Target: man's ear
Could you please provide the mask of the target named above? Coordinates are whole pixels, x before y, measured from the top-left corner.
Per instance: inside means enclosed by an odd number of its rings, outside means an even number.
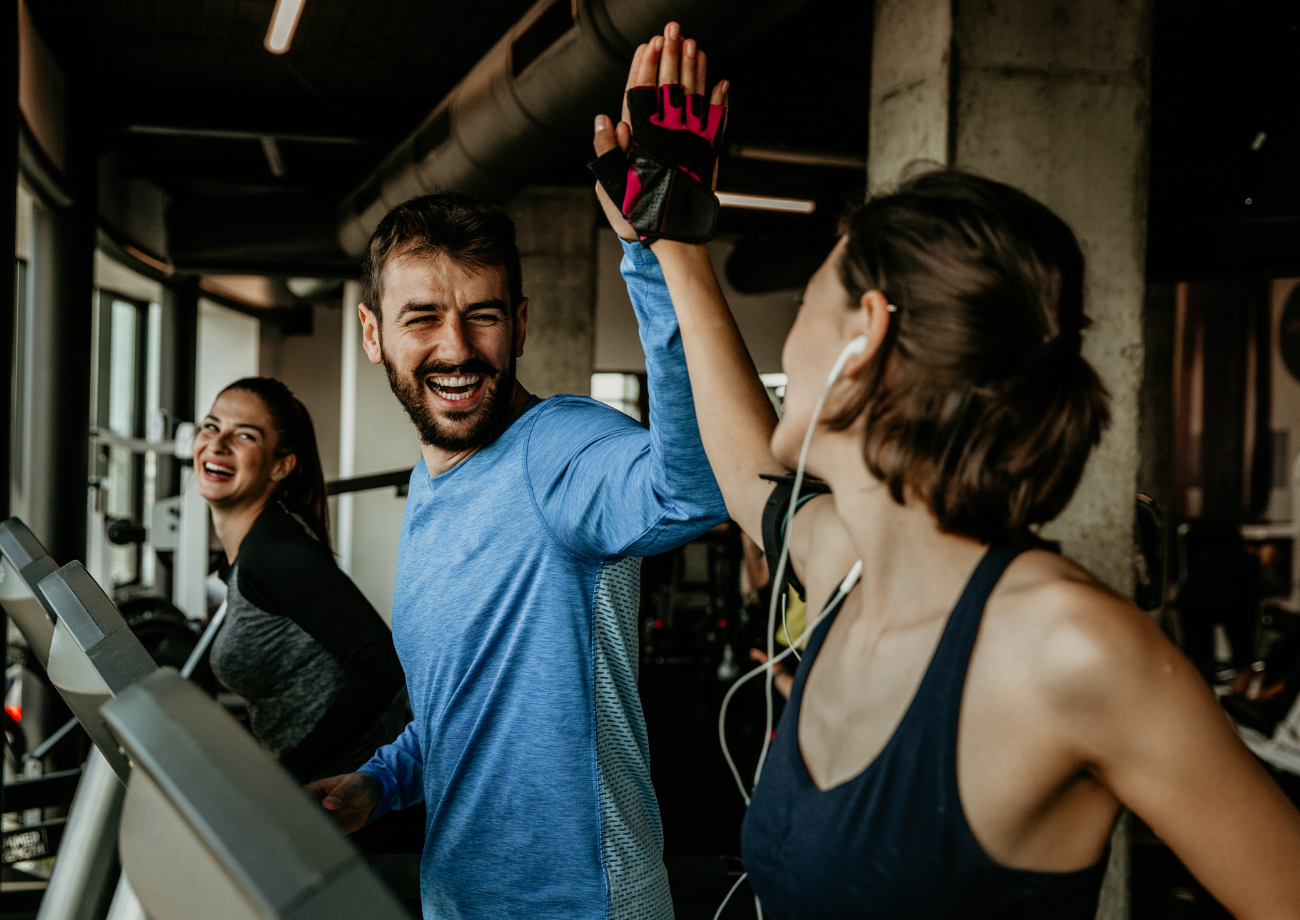
[[[514,325],[516,358],[524,355],[524,348],[528,315],[529,300],[524,297],[515,309],[515,321]]]
[[[372,364],[382,364],[383,358],[381,339],[381,320],[369,308],[365,303],[358,305],[358,313],[362,328],[362,343],[368,358]]]

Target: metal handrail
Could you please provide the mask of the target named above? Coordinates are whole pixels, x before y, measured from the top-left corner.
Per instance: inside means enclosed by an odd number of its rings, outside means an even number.
[[[408,468],[384,473],[370,474],[327,482],[327,494],[336,495],[366,491],[388,487],[395,487],[398,496],[405,496],[412,471]]]

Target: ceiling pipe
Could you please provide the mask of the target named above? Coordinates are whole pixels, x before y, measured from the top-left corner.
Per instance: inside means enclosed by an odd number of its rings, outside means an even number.
[[[615,114],[634,49],[675,20],[710,53],[725,50],[802,6],[806,0],[540,0],[489,51],[359,188],[344,199],[339,214],[339,242],[348,254],[359,257],[382,217],[393,207],[418,194],[449,187],[486,200],[501,200],[590,136],[596,113]]]

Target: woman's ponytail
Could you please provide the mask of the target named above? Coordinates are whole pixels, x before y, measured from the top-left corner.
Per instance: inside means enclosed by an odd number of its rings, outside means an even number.
[[[277,432],[277,456],[296,455],[295,467],[276,488],[275,496],[291,512],[301,517],[326,547],[330,546],[326,483],[320,458],[313,424],[308,410],[283,382],[270,377],[250,377],[237,380],[222,391],[237,390],[250,393],[260,398],[271,416]]]
[[[1080,350],[1087,321],[1083,308],[1083,255],[1070,228],[1046,207],[1008,186],[953,170],[917,176],[892,194],[870,200],[844,222],[847,243],[839,271],[853,310],[867,291],[880,289],[897,308],[864,383],[834,424],[844,428],[862,416],[865,421],[864,460],[900,504],[910,496],[929,504],[941,528],[993,544],[1034,545],[1037,527],[1059,515],[1073,495],[1088,458],[1109,421],[1108,398],[1102,382]]]

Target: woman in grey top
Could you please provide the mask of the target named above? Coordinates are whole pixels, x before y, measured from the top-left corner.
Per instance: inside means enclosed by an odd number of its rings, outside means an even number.
[[[303,405],[280,380],[257,377],[235,381],[218,396],[195,437],[194,460],[199,491],[209,505],[230,567],[222,575],[228,586],[226,620],[212,646],[211,664],[219,680],[247,701],[252,732],[301,782],[352,770],[401,730],[401,720],[384,717],[405,682],[388,628],[347,575],[338,568],[329,547],[327,496],[311,418]]]

